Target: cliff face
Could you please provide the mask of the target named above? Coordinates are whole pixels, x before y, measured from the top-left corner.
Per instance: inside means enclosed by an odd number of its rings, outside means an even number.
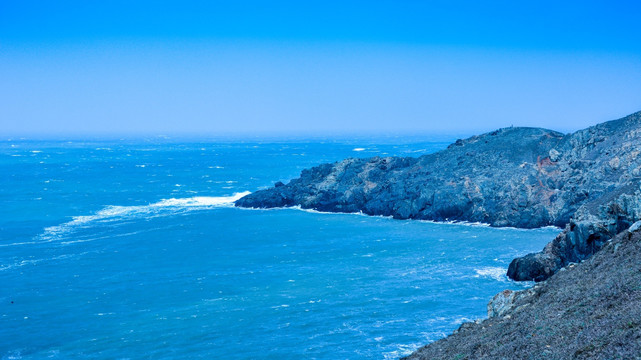
[[[590,191],[563,231],[540,252],[513,260],[508,269],[508,276],[516,280],[531,280],[540,281],[548,278],[562,267],[574,262],[582,261],[597,252],[603,244],[641,218],[641,158],[639,154],[641,150],[641,113],[636,113],[623,119],[607,122],[569,135],[561,148],[563,152],[558,162],[564,172],[570,173],[564,180],[569,191]]]
[[[515,292],[508,291],[498,294],[488,306],[488,319],[471,323],[464,323],[454,334],[430,344],[410,355],[406,360],[462,359],[641,359],[641,260],[641,223],[637,223],[633,232],[625,231],[606,243],[600,251],[588,260],[565,268],[547,281],[527,290]]]
[[[584,260],[599,251],[608,240],[631,226],[633,222],[641,219],[641,183],[638,178],[631,181],[592,201],[588,202],[579,208],[574,217],[561,233],[540,252],[514,259],[509,266],[507,275],[511,278],[517,280],[530,280],[539,281],[547,279],[564,266]]]
[[[442,151],[417,158],[377,157],[366,159],[348,159],[332,164],[324,164],[302,172],[300,177],[286,184],[278,183],[275,187],[253,193],[237,201],[235,206],[261,208],[293,206],[333,212],[362,212],[366,214],[390,216],[400,219],[421,219],[441,221],[464,221],[488,223],[494,226],[507,226],[530,228],[553,225],[566,229],[541,252],[514,260],[507,275],[517,280],[544,280],[567,264],[587,258],[600,249],[608,239],[640,219],[641,135],[641,111],[621,119],[607,122],[567,135],[540,128],[507,128],[457,141]]]

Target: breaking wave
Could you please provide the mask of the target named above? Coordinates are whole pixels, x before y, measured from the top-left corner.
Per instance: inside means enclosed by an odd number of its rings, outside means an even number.
[[[474,269],[476,274],[475,277],[482,277],[494,279],[494,280],[503,282],[508,280],[506,273],[508,269],[500,267],[481,267],[483,268]]]
[[[52,241],[60,238],[65,234],[76,229],[90,226],[96,223],[104,223],[126,219],[145,217],[152,217],[172,214],[187,211],[212,208],[229,207],[233,207],[235,201],[251,193],[249,192],[242,192],[227,196],[214,197],[204,196],[200,196],[185,198],[174,198],[166,199],[146,205],[122,206],[108,206],[92,215],[76,216],[70,221],[63,224],[45,228],[43,233],[39,237],[39,241]]]

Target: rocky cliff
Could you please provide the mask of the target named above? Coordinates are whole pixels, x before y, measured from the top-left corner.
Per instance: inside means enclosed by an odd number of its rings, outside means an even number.
[[[507,290],[497,295],[488,306],[488,319],[463,324],[451,335],[419,349],[404,360],[460,359],[641,359],[641,237],[641,222],[628,231],[624,231],[613,239],[606,242],[601,250],[588,260],[568,266],[546,281],[527,290],[515,292]]]
[[[300,177],[285,184],[277,183],[275,187],[253,193],[237,201],[235,206],[261,208],[293,206],[332,212],[362,212],[366,214],[390,216],[399,219],[421,219],[441,221],[463,221],[488,223],[493,226],[507,226],[530,228],[552,225],[563,227],[563,232],[540,252],[516,259],[510,264],[508,275],[515,280],[545,280],[564,266],[587,258],[603,247],[605,242],[641,218],[641,111],[624,118],[607,122],[570,134],[537,128],[506,128],[455,142],[445,150],[417,158],[377,157],[366,159],[351,158],[332,164],[325,164],[303,171]]]

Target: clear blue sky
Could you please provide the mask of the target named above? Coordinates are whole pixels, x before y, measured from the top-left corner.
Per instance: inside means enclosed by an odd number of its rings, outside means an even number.
[[[538,126],[570,131],[641,110],[641,2],[632,1],[253,1],[26,1],[0,1],[0,134],[12,135],[189,134],[202,135],[249,134],[418,133],[469,133],[507,126]]]

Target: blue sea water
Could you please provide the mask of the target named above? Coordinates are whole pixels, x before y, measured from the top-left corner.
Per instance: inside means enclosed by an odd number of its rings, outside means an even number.
[[[347,158],[391,155],[418,156],[444,148],[448,142],[430,142],[402,139],[243,141],[220,140],[205,142],[152,139],[125,140],[54,141],[10,139],[0,142],[0,357],[4,359],[152,359],[199,358],[277,359],[298,358],[321,359],[395,359],[454,331],[462,322],[484,317],[488,300],[501,289],[520,289],[529,285],[509,281],[504,274],[511,258],[541,249],[558,231],[554,229],[497,229],[484,226],[397,220],[353,214],[327,214],[297,209],[255,210],[233,208],[232,201],[243,194],[294,178],[306,167]]]

